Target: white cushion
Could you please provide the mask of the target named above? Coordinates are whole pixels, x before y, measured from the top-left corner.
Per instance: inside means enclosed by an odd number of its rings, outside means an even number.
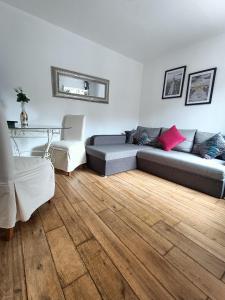
[[[14,170],[14,182],[17,199],[18,206],[19,208],[17,212],[17,220],[26,221],[30,218],[31,214],[41,205],[53,197],[55,189],[55,184],[54,169],[50,160],[38,157],[15,157],[14,160],[15,167]]]
[[[70,172],[80,165],[86,163],[86,157],[85,146],[83,141],[71,140],[60,140],[62,141],[54,142],[51,146],[52,154],[52,158],[53,164],[56,169],[58,169],[62,170],[66,172]]]
[[[76,140],[60,140],[62,141],[57,141],[52,143],[51,146],[51,148],[56,149],[65,150],[63,151],[68,151],[72,150],[72,148],[79,146],[82,144],[83,145],[84,143],[80,141]]]
[[[40,157],[14,157],[14,177],[17,178],[20,176],[28,174],[31,172],[36,171],[39,169],[43,168],[44,166],[49,165],[49,161]]]

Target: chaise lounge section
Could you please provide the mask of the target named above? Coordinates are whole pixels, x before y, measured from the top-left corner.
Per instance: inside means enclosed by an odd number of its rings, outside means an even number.
[[[220,159],[204,159],[199,156],[197,150],[200,143],[213,135],[212,133],[206,133],[195,130],[181,130],[181,132],[187,139],[171,151],[165,151],[159,148],[156,142],[154,146],[139,145],[126,143],[126,135],[100,135],[91,137],[91,145],[86,146],[87,161],[88,167],[96,171],[101,175],[105,176],[138,168],[139,169],[158,176],[218,198],[224,198],[225,170],[225,162]],[[156,137],[166,131],[166,128],[148,128],[138,126],[137,131],[148,132],[148,135]]]

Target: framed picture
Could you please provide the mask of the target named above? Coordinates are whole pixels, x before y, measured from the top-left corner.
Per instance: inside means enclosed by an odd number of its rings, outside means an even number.
[[[210,68],[212,69],[203,70],[198,72],[192,73],[189,74],[188,81],[186,97],[185,105],[192,105],[209,104],[211,103],[214,85],[216,73],[217,68]]]
[[[182,97],[183,87],[184,80],[186,71],[186,66],[181,66],[183,67],[180,67],[172,69],[165,71],[164,81],[163,88],[162,99],[165,99]]]

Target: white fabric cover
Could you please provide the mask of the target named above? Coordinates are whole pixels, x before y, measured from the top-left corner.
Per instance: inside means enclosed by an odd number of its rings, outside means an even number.
[[[17,220],[25,221],[29,220],[32,213],[41,205],[46,202],[54,196],[55,188],[55,184],[54,169],[50,160],[44,159],[40,157],[15,157],[14,163],[15,165],[14,172],[15,170],[15,179],[14,181],[17,198],[17,203],[18,207],[17,214]]]
[[[0,227],[5,228],[11,228],[14,226],[16,218],[16,198],[15,198],[13,170],[14,167],[13,162],[12,150],[11,148],[10,139],[8,135],[8,129],[7,125],[2,109],[0,109]]]
[[[27,221],[35,210],[44,203],[54,196],[55,186],[54,169],[50,161],[37,157],[17,157],[13,158],[8,129],[6,121],[4,117],[2,109],[0,109],[0,228],[13,228],[17,220]]]
[[[51,146],[52,158],[53,163],[55,168],[62,170],[66,172],[70,172],[80,165],[86,163],[86,158],[84,138],[85,122],[85,116],[81,115],[68,115],[64,117],[63,124],[64,127],[72,127],[69,129],[65,129],[62,136],[62,140],[57,142],[53,142]]]

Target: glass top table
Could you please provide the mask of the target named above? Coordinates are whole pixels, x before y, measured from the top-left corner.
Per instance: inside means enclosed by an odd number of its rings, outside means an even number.
[[[19,147],[16,141],[17,138],[40,138],[40,136],[34,135],[38,133],[43,133],[43,132],[47,134],[47,143],[43,152],[43,158],[49,158],[50,160],[51,156],[49,150],[52,142],[53,136],[56,134],[60,134],[62,129],[63,130],[67,130],[72,128],[71,127],[55,126],[39,126],[33,125],[35,126],[21,127],[9,128],[10,134],[11,137],[16,147],[18,153],[20,156],[20,152]]]

